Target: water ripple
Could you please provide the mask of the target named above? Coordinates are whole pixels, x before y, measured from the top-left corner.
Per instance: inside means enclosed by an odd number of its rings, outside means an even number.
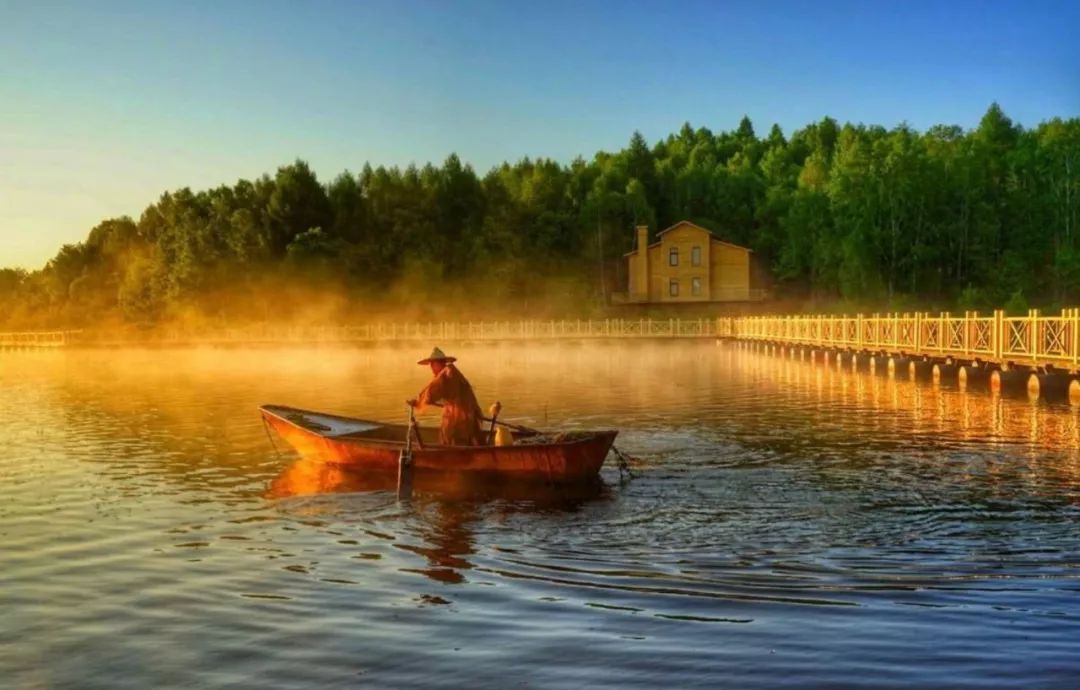
[[[484,401],[500,399],[508,419],[544,426],[620,428],[619,446],[636,457],[637,480],[621,484],[614,468],[604,469],[604,485],[580,490],[422,492],[411,505],[398,504],[390,487],[293,457],[283,446],[271,447],[254,407],[276,401],[382,419],[400,419],[399,399],[425,383],[412,352],[390,350],[232,351],[5,353],[0,366],[0,423],[7,451],[0,461],[0,587],[5,605],[0,630],[0,671],[13,687],[344,686],[507,687],[508,671],[540,687],[712,687],[839,686],[1070,687],[1080,671],[1074,644],[1080,629],[1080,425],[1075,409],[785,361],[701,343],[460,347],[455,353]]]

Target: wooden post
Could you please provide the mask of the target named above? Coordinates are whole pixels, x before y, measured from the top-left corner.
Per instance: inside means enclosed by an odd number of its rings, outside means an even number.
[[[944,353],[947,342],[945,338],[947,326],[946,313],[941,311],[939,314],[938,343],[939,351]]]
[[[1029,327],[1028,335],[1029,339],[1029,348],[1031,351],[1031,358],[1034,366],[1037,362],[1040,349],[1042,349],[1042,339],[1039,330],[1039,310],[1033,309],[1029,311],[1028,319]]]
[[[991,337],[991,345],[994,359],[998,362],[1002,363],[1004,353],[1003,340],[1003,310],[994,310],[993,315],[993,321]]]
[[[1080,309],[1075,308],[1070,311],[1070,353],[1074,372],[1076,371],[1078,362],[1078,351],[1080,351],[1080,322]]]
[[[913,344],[914,354],[921,354],[921,312],[916,312],[914,318]]]
[[[961,350],[966,355],[970,355],[971,346],[970,348],[971,339],[969,332],[970,325],[972,322],[972,312],[966,311],[964,313],[962,327],[960,331],[961,335]]]

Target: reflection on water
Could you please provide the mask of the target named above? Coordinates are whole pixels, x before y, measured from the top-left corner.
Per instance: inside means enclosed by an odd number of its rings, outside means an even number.
[[[278,441],[279,458],[257,416],[256,405],[270,401],[394,422],[402,419],[401,401],[427,380],[411,350],[355,350],[3,353],[0,362],[0,428],[6,453],[0,460],[0,674],[16,687],[266,686],[506,686],[520,680],[542,687],[619,686],[1071,686],[1078,673],[1080,465],[1077,409],[762,355],[702,343],[460,347],[455,352],[484,404],[500,399],[507,419],[559,428],[620,428],[620,445],[643,461],[640,478],[622,485],[614,467],[605,468],[602,483],[578,489],[467,484],[452,477],[418,478],[414,502],[397,503],[392,482],[298,459]]]
[[[472,567],[466,557],[473,552],[471,525],[483,517],[503,519],[514,513],[554,512],[578,509],[583,503],[608,497],[610,492],[602,481],[578,486],[554,486],[533,483],[507,482],[450,475],[419,474],[414,479],[414,494],[408,507],[423,519],[422,536],[426,546],[404,546],[400,548],[425,556],[430,567],[408,569],[444,583],[459,583],[465,580],[463,571]],[[385,474],[366,474],[303,458],[291,463],[270,482],[267,496],[274,499],[367,492],[396,492],[396,478]],[[324,502],[321,507],[332,513],[341,511],[343,506]],[[309,505],[306,514],[311,515]]]
[[[460,503],[466,501],[480,502],[494,500],[525,502],[534,507],[564,507],[574,503],[597,498],[607,493],[605,483],[598,482],[575,485],[551,485],[533,482],[501,481],[496,478],[481,478],[446,473],[440,474],[418,473],[414,479],[413,500],[421,502],[431,500]],[[266,495],[270,498],[281,498],[321,494],[371,492],[396,492],[396,476],[383,473],[366,473],[300,457],[270,481]]]

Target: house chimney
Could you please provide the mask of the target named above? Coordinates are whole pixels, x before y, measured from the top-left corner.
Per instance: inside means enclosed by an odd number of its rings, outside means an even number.
[[[649,284],[648,225],[637,225],[636,229],[637,241],[637,252],[631,263],[630,291],[632,300],[638,302],[647,302],[649,298]]]

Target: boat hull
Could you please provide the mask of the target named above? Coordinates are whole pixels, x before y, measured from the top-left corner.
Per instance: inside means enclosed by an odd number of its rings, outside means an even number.
[[[596,478],[617,435],[617,430],[576,432],[570,440],[548,443],[530,442],[526,435],[520,444],[504,446],[442,446],[426,443],[420,448],[414,442],[412,449],[414,468],[417,473],[464,473],[475,476],[491,476],[510,479],[580,482]],[[397,471],[400,453],[404,448],[404,428],[280,406],[267,405],[260,408],[264,420],[283,440],[305,457],[350,469],[378,473],[393,473]],[[393,436],[396,429],[400,429],[402,440],[374,438],[368,435]],[[437,430],[426,429],[420,435],[431,439]],[[312,418],[320,421],[314,425],[322,428],[312,428]]]

